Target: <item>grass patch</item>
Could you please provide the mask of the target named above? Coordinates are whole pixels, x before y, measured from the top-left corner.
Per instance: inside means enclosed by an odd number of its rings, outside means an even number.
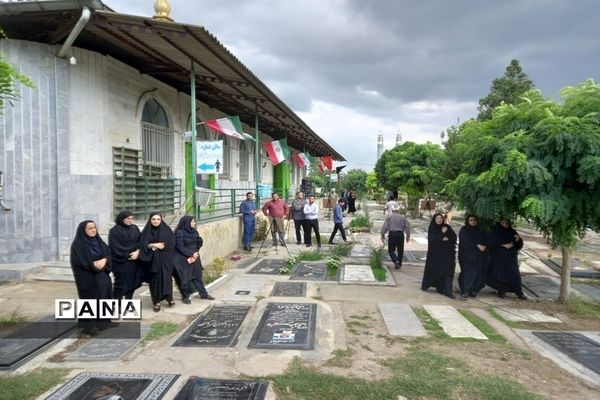
[[[333,248],[332,255],[334,256],[338,256],[342,257],[347,256],[350,254],[353,247],[353,243],[347,242],[343,243],[341,243],[337,245]]]
[[[566,304],[566,307],[569,312],[579,317],[590,318],[596,318],[600,317],[600,300],[590,300],[576,297],[572,296]]]
[[[40,368],[25,374],[6,376],[0,376],[0,397],[4,400],[20,400],[36,398],[53,387],[62,382],[69,371],[65,369],[56,369]]]
[[[369,325],[366,323],[361,321],[357,321],[353,320],[354,321],[349,321],[347,322],[347,326],[351,328],[368,328]]]
[[[145,345],[152,341],[154,341],[166,336],[170,335],[177,331],[178,325],[174,323],[168,322],[157,322],[152,324],[150,330],[143,339],[142,342]]]
[[[325,364],[327,366],[342,368],[350,368],[352,365],[352,357],[354,353],[353,349],[341,350],[338,349],[333,351],[334,356],[326,361]]]
[[[20,311],[20,306],[17,307],[17,308],[12,311],[7,315],[4,315],[0,316],[0,324],[20,323],[25,322],[27,321],[27,317],[23,314]]]
[[[461,314],[478,329],[486,336],[488,337],[489,341],[494,342],[503,343],[507,343],[507,340],[503,336],[499,334],[486,322],[469,311],[465,309],[457,309],[460,314]]]
[[[442,327],[438,324],[436,320],[431,317],[423,308],[414,308],[413,310],[422,323],[424,327],[433,337],[440,338],[449,338],[449,336],[443,331]]]
[[[387,279],[387,272],[385,269],[381,268],[372,268],[373,274],[376,280],[380,282],[385,282]]]
[[[346,377],[319,372],[316,368],[304,365],[300,359],[296,358],[285,373],[278,375],[272,375],[265,378],[272,381],[278,400],[297,400],[301,399],[322,400],[338,399],[351,400],[395,400],[400,395],[413,399],[450,399],[459,398],[501,400],[501,399],[532,400],[539,398],[518,383],[498,376],[484,375],[478,370],[471,370],[469,366],[456,359],[444,356],[427,350],[411,348],[405,357],[383,360],[382,365],[389,369],[392,375],[389,379],[375,381]],[[342,352],[339,356],[346,356]]]
[[[367,315],[352,315],[348,318],[360,320],[373,320],[373,318],[371,316]]]
[[[325,258],[325,255],[321,252],[317,250],[311,251],[303,250],[305,251],[301,251],[295,256],[298,262],[299,261],[317,261],[321,260]]]

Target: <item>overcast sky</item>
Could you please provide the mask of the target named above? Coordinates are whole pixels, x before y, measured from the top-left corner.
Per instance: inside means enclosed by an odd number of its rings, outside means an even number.
[[[386,149],[394,146],[396,134],[400,132],[404,141],[441,143],[440,133],[449,126],[476,116],[478,99],[486,95],[493,79],[502,76],[511,59],[516,58],[537,87],[546,97],[557,97],[561,88],[591,78],[600,83],[600,0],[240,0],[171,0],[172,18],[178,22],[203,26],[212,33],[302,118],[316,133],[327,141],[349,161],[349,168],[372,169],[376,160],[377,135],[382,132]],[[150,16],[154,15],[153,0],[104,0],[116,12]]]

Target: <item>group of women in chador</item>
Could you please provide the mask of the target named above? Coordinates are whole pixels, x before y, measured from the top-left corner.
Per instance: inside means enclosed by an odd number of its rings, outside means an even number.
[[[466,217],[464,226],[460,229],[458,237],[458,258],[461,271],[458,278],[461,299],[465,300],[469,297],[476,297],[478,293],[486,284],[497,290],[498,297],[505,298],[507,292],[513,292],[522,300],[528,299],[522,289],[521,277],[517,258],[518,252],[523,246],[523,240],[513,227],[508,219],[501,219],[486,236],[481,228],[477,216],[470,214]],[[437,292],[451,298],[457,298],[453,293],[452,284],[454,278],[457,236],[442,214],[437,213],[432,218],[428,231],[428,248],[424,274],[422,282],[422,290],[426,290],[430,287],[435,287]]]
[[[79,225],[71,247],[70,260],[79,297],[83,299],[132,299],[135,290],[147,281],[149,285],[154,311],[160,311],[162,301],[166,300],[169,306],[176,305],[173,299],[172,278],[174,278],[182,296],[182,302],[186,304],[192,303],[189,298],[195,288],[201,298],[213,300],[206,290],[202,281],[202,266],[198,252],[204,243],[196,228],[196,220],[189,215],[181,218],[175,232],[165,223],[160,212],[152,213],[141,233],[135,222],[133,212],[121,211],[116,218],[115,225],[109,230],[108,246],[98,234],[95,222],[90,220],[82,221]],[[88,328],[101,330],[104,326],[95,321]],[[110,276],[111,271],[114,279],[114,288]]]

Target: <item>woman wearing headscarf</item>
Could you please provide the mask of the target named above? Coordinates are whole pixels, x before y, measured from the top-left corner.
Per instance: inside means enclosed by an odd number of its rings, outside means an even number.
[[[95,222],[90,220],[86,220],[79,223],[70,251],[70,262],[74,277],[78,293],[79,299],[112,299],[112,283],[109,275],[110,271],[110,254],[108,246],[105,244],[98,234]],[[80,324],[83,328],[85,334],[95,335],[101,330],[109,326],[110,320],[80,320]]]
[[[521,277],[518,262],[518,252],[523,246],[523,241],[511,224],[510,220],[503,219],[495,225],[489,237],[488,243],[491,255],[491,261],[490,270],[488,274],[488,285],[497,290],[497,293],[500,298],[505,298],[507,292],[514,292],[521,300],[526,300],[527,296],[523,293]]]
[[[353,191],[351,191],[349,195],[348,204],[348,213],[353,214],[356,212],[356,193]]]
[[[478,217],[470,213],[466,218],[465,225],[459,230],[459,253],[458,258],[461,270],[458,281],[461,292],[461,300],[465,300],[470,296],[475,298],[481,286],[480,284],[485,256],[486,247],[486,238],[478,223]]]
[[[124,297],[127,299],[131,299],[135,290],[141,286],[142,278],[142,270],[141,266],[138,262],[139,254],[139,241],[140,233],[139,228],[135,224],[133,214],[129,211],[121,211],[115,219],[115,225],[110,229],[108,239],[108,245],[110,249],[112,271],[114,278],[114,288],[113,292],[114,298],[120,300]]]
[[[148,277],[154,312],[160,311],[162,300],[167,300],[170,307],[176,305],[173,300],[172,289],[173,262],[175,242],[175,238],[173,232],[169,226],[164,222],[160,213],[156,212],[150,214],[148,221],[140,236],[140,258],[146,265],[149,277]]]
[[[452,292],[452,285],[455,267],[455,248],[457,237],[452,228],[445,222],[442,214],[436,212],[431,221],[428,230],[428,247],[425,268],[422,283],[422,290],[427,290],[430,286],[435,286],[437,292],[451,298],[456,298]]]
[[[174,260],[175,276],[182,298],[183,304],[190,304],[191,302],[189,298],[194,286],[201,298],[211,300],[215,299],[208,294],[202,280],[202,275],[203,267],[200,258],[199,251],[203,244],[203,240],[196,229],[196,222],[194,217],[185,215],[181,218],[175,231],[175,256]]]

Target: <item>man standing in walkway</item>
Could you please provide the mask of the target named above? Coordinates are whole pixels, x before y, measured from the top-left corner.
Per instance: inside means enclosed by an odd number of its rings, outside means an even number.
[[[305,221],[304,211],[304,205],[307,203],[302,192],[296,192],[296,198],[293,200],[291,208],[292,216],[294,222],[296,238],[296,242],[299,246],[301,243],[301,230],[303,230]]]
[[[314,230],[316,237],[318,248],[319,250],[321,247],[321,241],[319,229],[318,217],[319,209],[318,205],[315,201],[315,197],[313,195],[309,195],[308,203],[304,205],[305,225],[305,243],[307,248],[312,246],[311,230]]]
[[[284,223],[283,219],[288,215],[288,207],[285,201],[281,200],[278,194],[274,192],[272,195],[272,200],[266,203],[262,208],[263,213],[271,219],[271,228],[273,243],[273,245],[282,244],[280,245],[285,246],[284,235]]]
[[[251,245],[255,230],[256,224],[256,207],[254,199],[254,196],[252,192],[247,192],[245,201],[241,202],[239,211],[243,216],[243,245],[245,251],[251,251],[252,249]]]
[[[408,221],[404,216],[400,214],[400,208],[397,204],[391,207],[391,212],[385,219],[381,232],[381,240],[385,241],[385,235],[389,230],[388,241],[388,251],[391,259],[396,269],[401,269],[404,250],[404,240],[406,236],[406,242],[408,243],[410,239],[410,225]]]
[[[334,228],[329,240],[329,244],[334,245],[333,240],[338,230],[340,231],[343,241],[347,242],[345,231],[343,225],[343,206],[345,202],[344,198],[340,198],[337,203],[334,209],[333,214]]]

